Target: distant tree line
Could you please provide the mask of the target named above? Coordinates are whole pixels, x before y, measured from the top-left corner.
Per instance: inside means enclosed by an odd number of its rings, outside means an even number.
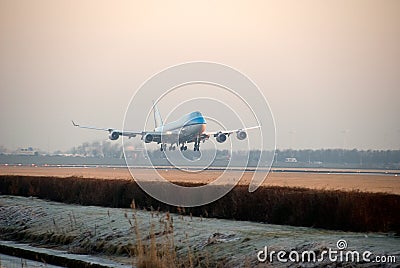
[[[306,163],[332,163],[365,165],[374,164],[388,165],[391,164],[400,164],[400,150],[359,150],[355,149],[351,150],[337,149],[324,149],[312,150],[308,149],[302,150],[296,150],[288,149],[286,150],[276,150],[274,160],[278,162],[285,162],[287,158],[296,158],[297,162]],[[122,158],[123,156],[122,144],[108,141],[100,142],[97,141],[92,143],[86,142],[65,152],[69,154],[96,157]],[[259,150],[253,150],[249,152],[249,161],[258,161],[261,151]],[[162,157],[162,152],[156,150],[148,152],[150,157]],[[217,150],[217,156],[220,157],[229,156],[229,150]],[[234,152],[234,154],[240,154],[240,152]],[[266,152],[267,154],[271,154],[271,152]]]
[[[96,157],[100,157],[119,158],[123,157],[123,151],[122,147],[120,143],[115,143],[107,141],[102,142],[94,141],[96,142],[88,143],[90,142],[85,142],[80,145],[76,147],[74,147],[66,152],[65,153],[74,155],[78,155]],[[58,153],[62,153],[60,152],[56,152],[56,154]]]
[[[339,163],[358,164],[362,165],[367,164],[387,164],[400,163],[400,150],[359,150],[355,149],[351,150],[335,149],[304,150],[292,150],[276,150],[275,155],[275,160],[284,162],[286,158],[296,158],[300,162],[311,163],[315,162],[332,163]]]

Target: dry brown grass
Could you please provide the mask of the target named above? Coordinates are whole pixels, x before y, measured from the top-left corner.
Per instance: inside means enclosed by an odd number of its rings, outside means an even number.
[[[329,174],[307,173],[296,173],[292,172],[274,173],[272,171],[262,185],[264,186],[298,187],[325,190],[332,190],[374,192],[380,192],[398,194],[400,195],[400,178],[393,175],[392,176],[373,174],[368,175],[348,174]],[[0,175],[42,176],[51,177],[76,177],[110,179],[114,180],[116,179],[130,181],[132,178],[127,168],[67,168],[45,167],[24,167],[0,166]],[[158,170],[163,177],[172,182],[179,183],[208,183],[216,179],[221,173],[221,171],[205,171],[198,174],[184,172],[176,170]],[[134,172],[142,179],[147,180],[151,180],[153,173],[147,169],[139,169]],[[248,185],[252,177],[253,172],[245,172],[239,184],[244,185]],[[232,177],[241,175],[236,171],[229,171]]]
[[[160,218],[160,222],[164,224],[164,231],[155,233],[155,228],[154,223],[151,225],[148,236],[143,236],[143,230],[139,229],[140,223],[137,219],[136,214],[136,207],[134,202],[132,202],[130,207],[134,210],[132,215],[134,224],[133,226],[136,242],[130,253],[132,256],[134,267],[143,268],[163,268],[176,267],[189,268],[201,266],[199,267],[209,267],[209,259],[205,259],[202,261],[199,255],[192,253],[189,246],[185,256],[178,256],[174,241],[174,233],[173,220],[169,212],[166,212],[164,216]],[[161,237],[161,240],[157,240],[157,237]],[[218,266],[218,262],[213,265]]]

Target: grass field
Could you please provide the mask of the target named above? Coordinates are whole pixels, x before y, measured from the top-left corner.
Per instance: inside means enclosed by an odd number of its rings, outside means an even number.
[[[248,193],[248,184],[253,173],[245,172],[239,184],[224,197],[208,205],[191,208],[169,206],[156,200],[145,193],[132,178],[128,170],[121,168],[65,168],[43,167],[2,167],[0,172],[0,232],[5,239],[49,245],[82,253],[105,254],[128,263],[133,260],[137,267],[165,267],[169,266],[192,267],[197,265],[210,266],[238,266],[251,267],[258,264],[254,256],[257,249],[268,243],[291,248],[318,247],[323,248],[334,240],[345,237],[360,248],[366,246],[371,249],[370,242],[374,241],[373,251],[395,250],[400,232],[400,186],[398,177],[394,175],[326,174],[311,173],[271,172],[263,185],[253,193]],[[160,174],[170,181],[188,187],[209,183],[217,178],[223,171],[209,171],[198,173],[159,169]],[[173,232],[165,231],[163,217],[171,212],[173,216]],[[139,168],[135,174],[153,184],[151,171]],[[229,171],[232,177],[241,175],[236,171]],[[139,215],[143,216],[139,225],[136,221]],[[134,208],[132,218],[128,217],[131,213],[128,208]],[[227,243],[223,242],[232,235],[233,239]],[[213,253],[202,252],[203,247]],[[29,199],[15,196],[38,197]],[[51,201],[63,202],[57,205]],[[126,260],[127,252],[130,258]]]
[[[257,252],[267,246],[272,250],[312,250],[320,252],[328,247],[335,249],[336,240],[345,239],[351,247],[361,252],[367,250],[377,254],[392,254],[399,260],[400,239],[390,234],[359,233],[267,224],[251,222],[187,216],[171,213],[128,208],[110,208],[95,206],[83,206],[61,203],[35,198],[0,195],[0,239],[10,240],[25,244],[30,243],[36,247],[45,247],[28,254],[32,258],[47,261],[45,267],[50,267],[48,263],[73,267],[99,267],[97,266],[84,266],[76,261],[85,260],[94,257],[99,261],[110,259],[126,266],[105,266],[112,267],[139,267],[287,267],[289,263],[258,263]],[[319,267],[356,267],[357,263],[335,263],[325,258],[324,262],[318,263]],[[53,250],[62,250],[74,255],[65,259],[65,254],[57,255],[62,258],[53,259]],[[315,263],[305,264],[293,263],[288,267],[317,267]],[[16,245],[3,253],[15,252],[14,248],[21,249],[21,246]],[[381,267],[381,265],[372,263],[368,265],[364,263],[362,267]],[[26,256],[27,252],[19,250],[18,256]],[[6,249],[1,245],[10,245],[0,241],[0,251]],[[16,262],[12,267],[22,267]],[[398,267],[393,264],[384,267]],[[9,267],[5,261],[5,267]]]
[[[155,210],[168,211],[188,215],[252,221],[298,226],[314,227],[337,230],[352,231],[394,232],[400,234],[400,215],[398,211],[400,207],[400,195],[396,194],[318,189],[283,186],[272,186],[264,185],[251,194],[248,190],[247,185],[241,184],[236,186],[224,197],[208,205],[185,209],[164,204],[147,195],[132,179],[105,179],[78,177],[35,176],[19,175],[0,175],[0,188],[1,194],[27,196],[33,196],[54,201],[84,205],[93,205],[111,207],[129,207],[133,199],[139,208],[151,211]],[[201,185],[198,183],[191,183],[181,180],[178,184],[189,187]],[[165,187],[162,182],[159,187]],[[150,182],[153,186],[155,182]]]

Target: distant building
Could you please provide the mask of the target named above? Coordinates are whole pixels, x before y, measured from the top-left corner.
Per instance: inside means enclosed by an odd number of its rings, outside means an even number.
[[[27,147],[29,148],[19,148],[15,153],[19,155],[38,155],[38,150],[35,149],[31,147]]]
[[[297,163],[298,162],[296,158],[292,157],[290,158],[285,158],[285,162],[288,163]]]

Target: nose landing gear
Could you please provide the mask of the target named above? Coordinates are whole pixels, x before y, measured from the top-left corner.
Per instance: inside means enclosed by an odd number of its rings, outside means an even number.
[[[169,151],[172,151],[170,150],[175,151],[176,147],[172,145],[169,147]]]
[[[200,139],[198,138],[196,138],[194,145],[194,151],[199,151],[200,149]]]

